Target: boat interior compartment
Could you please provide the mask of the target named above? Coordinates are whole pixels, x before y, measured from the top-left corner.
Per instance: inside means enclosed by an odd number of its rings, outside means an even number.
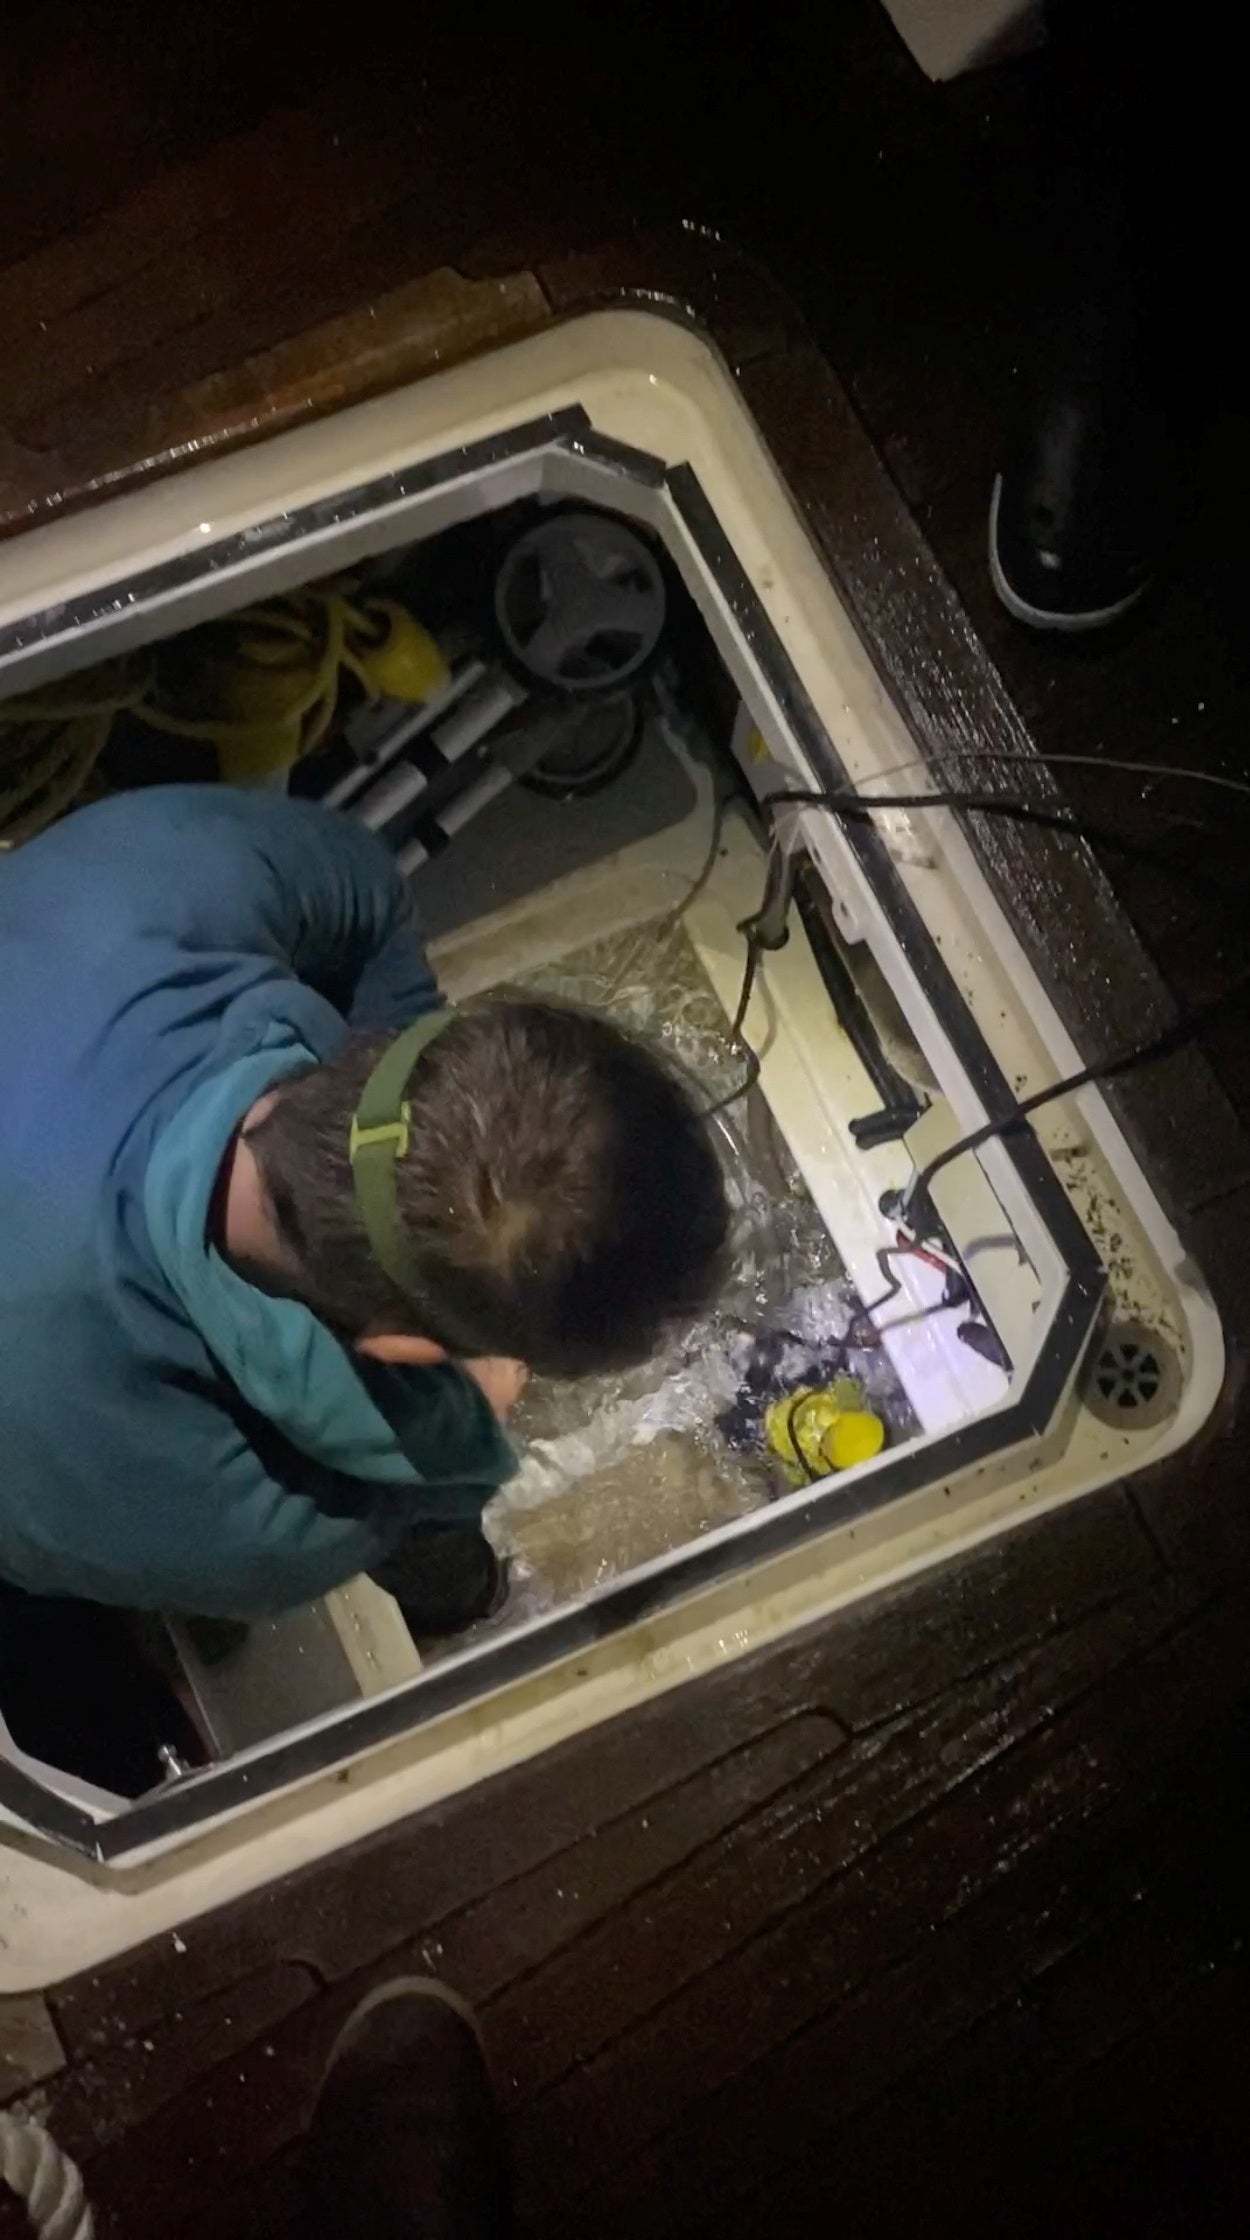
[[[252,1797],[545,1672],[572,1689],[583,1650],[728,1585],[747,1599],[763,1570],[841,1532],[872,1546],[900,1520],[953,1518],[961,1503],[1017,1484],[1050,1501],[1122,1472],[1209,1404],[1193,1382],[1201,1295],[1183,1296],[1158,1212],[1096,1101],[1065,1101],[926,1172],[1051,1060],[1016,955],[971,922],[979,873],[942,805],[864,815],[874,772],[846,764],[800,673],[813,631],[788,646],[688,468],[660,480],[625,446],[595,448],[557,415],[386,490],[375,480],[309,518],[255,530],[215,564],[162,563],[63,608],[56,630],[0,628],[0,722],[30,729],[26,831],[78,798],[190,776],[284,786],[376,829],[409,877],[442,989],[458,1005],[518,989],[603,1012],[661,1052],[706,1110],[734,1213],[734,1271],[717,1303],[642,1367],[619,1376],[531,1383],[513,1420],[520,1465],[483,1520],[508,1576],[502,1607],[460,1636],[420,1639],[391,1595],[366,1578],[264,1624],[232,1625],[172,1612],[75,1634],[64,1612],[47,1638],[79,1706],[0,1699],[7,1811],[56,1830],[71,1807],[119,1830],[159,1799],[212,1818],[233,1767]],[[104,1673],[111,1742],[84,1741],[81,1708]]]

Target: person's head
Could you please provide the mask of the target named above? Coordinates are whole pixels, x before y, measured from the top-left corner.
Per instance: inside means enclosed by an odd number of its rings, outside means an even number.
[[[397,1195],[414,1295],[401,1293],[374,1257],[356,1201],[348,1151],[351,1121],[368,1078],[393,1036],[356,1033],[335,1058],[286,1084],[246,1137],[300,1297],[344,1336],[356,1340],[380,1332],[413,1333],[460,1357],[512,1355],[545,1375],[573,1375],[631,1365],[653,1352],[666,1327],[697,1312],[713,1295],[722,1274],[730,1220],[719,1165],[705,1127],[681,1082],[646,1047],[591,1013],[539,1001],[498,999],[456,1014],[420,1054],[405,1091],[410,1113],[408,1149],[396,1162]]]

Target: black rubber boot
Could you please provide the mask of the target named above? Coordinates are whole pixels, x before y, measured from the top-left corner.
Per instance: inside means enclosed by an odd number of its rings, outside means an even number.
[[[1179,78],[1174,58],[1127,0],[1049,0],[1051,40],[1038,160],[1047,178],[1045,238],[1035,269],[1036,326],[1023,364],[1029,398],[995,481],[989,520],[989,566],[997,596],[1016,619],[1037,630],[1079,632],[1107,627],[1131,611],[1168,554],[1175,475],[1167,424],[1184,425],[1178,410],[1213,322],[1208,307],[1188,289],[1193,229],[1185,220],[1186,166],[1178,157],[1175,134],[1190,105],[1172,95]]]
[[[1135,322],[1089,314],[1074,323],[1066,342],[1052,357],[1053,370],[994,485],[989,518],[989,564],[995,592],[1014,618],[1038,630],[1076,632],[1107,627],[1129,612],[1148,589],[1163,539],[1171,485],[1161,411],[1149,395],[1142,362],[1144,346]]]
[[[305,2150],[306,2230],[312,2240],[498,2240],[512,2231],[510,2183],[502,2122],[476,2023],[469,2008],[441,1983],[399,1978],[369,1994],[350,2018],[330,2055],[311,2121]]]
[[[469,1626],[495,1614],[502,1606],[508,1590],[508,1571],[478,1527],[428,1528],[413,1531],[394,1554],[372,1570],[373,1579],[398,1600],[415,1639],[434,1639],[464,1631]]]

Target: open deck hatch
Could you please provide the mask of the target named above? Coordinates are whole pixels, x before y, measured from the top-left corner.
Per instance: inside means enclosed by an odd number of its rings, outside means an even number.
[[[288,1841],[254,1839],[235,1882],[261,1880],[284,1864],[362,1831],[361,1814],[334,1816],[333,1779],[380,1751],[384,1819],[1015,1519],[1156,1458],[1201,1422],[1220,1383],[1219,1325],[1107,1110],[1091,1092],[953,1162],[934,1183],[929,1253],[890,1258],[896,1208],[920,1166],[1018,1093],[1061,1076],[1076,1057],[949,812],[887,812],[861,823],[798,808],[779,821],[795,886],[786,942],[764,954],[742,1033],[760,1060],[757,1086],[726,1114],[728,1157],[755,1229],[749,1277],[760,1317],[812,1299],[872,1309],[873,1339],[856,1353],[889,1436],[877,1457],[794,1486],[730,1449],[702,1368],[724,1322],[648,1379],[583,1396],[588,1426],[616,1407],[620,1440],[567,1467],[577,1393],[537,1394],[520,1425],[547,1458],[564,1439],[563,1529],[545,1530],[541,1471],[504,1519],[520,1559],[512,1606],[466,1641],[420,1655],[391,1600],[365,1581],[260,1628],[216,1664],[193,1627],[170,1623],[174,1668],[203,1746],[199,1765],[171,1751],[167,1779],[137,1797],[110,1792],[12,1746],[0,1759],[4,1816],[60,1854],[122,1864],[183,1846],[225,1817],[289,1798]],[[498,727],[525,723],[523,671],[469,633],[443,697],[379,761],[329,755],[295,781],[378,826],[414,873],[439,975],[454,999],[509,981],[601,1002],[666,1043],[715,1094],[731,1086],[740,1055],[726,1039],[744,971],[742,920],[760,906],[769,861],[757,800],[779,785],[863,790],[929,782],[726,372],[699,337],[654,316],[605,313],[27,536],[0,554],[0,694],[6,695],[348,568],[426,587],[500,552],[554,521],[628,524],[663,584],[664,629],[602,733],[609,775],[600,786],[532,786],[499,768]],[[439,823],[428,815],[429,785],[467,751],[482,783]],[[577,1522],[613,1469],[614,1556]],[[889,1265],[898,1288],[877,1306]]]

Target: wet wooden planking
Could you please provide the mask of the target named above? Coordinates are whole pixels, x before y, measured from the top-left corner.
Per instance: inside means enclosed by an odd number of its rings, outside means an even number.
[[[180,1954],[164,1939],[51,1993],[51,2008],[68,2050],[77,2055],[142,2034],[166,2011],[173,1976],[182,2008],[281,1957],[314,1966],[321,1978],[336,1978],[542,1867],[581,1839],[628,1818],[777,1726],[819,1712],[839,1733],[938,1695],[962,1676],[1068,1624],[1152,1573],[1159,1559],[1130,1502],[1113,1490],[973,1553],[957,1578],[949,1571],[931,1573],[757,1657],[743,1660],[494,1782],[340,1856],[182,1932]]]
[[[188,2036],[199,2051],[190,2055],[192,2067],[212,2050],[214,2061],[204,2074],[144,2117],[132,2103],[122,2137],[88,2156],[93,2191],[104,2205],[124,2203],[144,2220],[141,2229],[171,2229],[180,2199],[214,2197],[220,2185],[287,2152],[302,2122],[320,2059],[340,2021],[366,1984],[393,1971],[397,1956],[390,1955],[310,2002],[304,1998],[284,2019],[269,2006],[255,2008],[259,2029],[245,2045],[239,2021],[249,2002],[299,1997],[301,1988],[258,1979],[217,1997],[211,2016],[190,2006],[182,2022],[153,2035],[151,2055],[145,2064],[142,2045],[124,2047],[96,2062],[82,2055],[77,2120],[72,2092],[67,2089],[59,2101],[59,2121],[85,2153],[88,2147],[77,2126],[92,2121],[92,2109],[108,2111],[126,2098],[120,2079],[129,2061],[137,2078],[125,2090],[142,2096],[144,2070],[158,2081],[163,2068],[186,2069]],[[958,1765],[944,1766],[943,1750],[952,1736],[962,1738],[966,1766],[975,1766],[990,1748],[1037,1717],[1044,1693],[1086,1685],[1099,1667],[1124,1654],[1128,1640],[1169,1620],[1172,1582],[1154,1579],[1138,1589],[1132,1616],[1118,1605],[1076,1623],[1085,1640],[1084,1657],[1074,1641],[1065,1665],[1057,1653],[1060,1637],[1035,1654],[1031,1688],[1014,1664],[966,1683],[975,1700],[984,1705],[980,1729],[958,1692],[939,1700],[949,1706],[945,1725],[937,1725],[938,1705],[911,1717],[928,1720],[935,1747],[926,1751],[914,1728],[899,1749],[878,1749],[880,1802],[875,1826],[878,1832],[905,1819],[900,1839],[910,1856],[927,1845],[924,1788],[909,1787],[917,1757],[927,1765],[932,1786],[958,1780]],[[809,1945],[799,1889],[776,1878],[791,1850],[816,1838],[827,1845],[823,1856],[814,1852],[807,1882],[818,1892],[833,1874],[855,1918],[863,1912],[865,1891],[897,1886],[890,1862],[871,1864],[868,1876],[846,1876],[849,1835],[852,1860],[856,1841],[871,1840],[872,1829],[853,1832],[855,1819],[863,1820],[869,1792],[850,1783],[823,1836],[823,1805],[810,1799],[805,1836],[801,1797],[793,1807],[794,1843],[762,1848],[756,1887],[787,1911],[794,1929],[779,1933],[798,1936],[804,1957],[801,1980],[810,1981]],[[523,2015],[527,2000],[532,2008],[529,2036],[515,2018],[487,2009],[493,2049],[505,2072],[512,2066],[522,2091],[542,2080],[544,2057],[538,2005],[544,1994],[544,1970],[520,1978],[514,2005]],[[580,2012],[598,2015],[612,1987],[604,1956],[582,1937],[572,1949],[580,1955],[577,1968],[557,1965],[550,1989],[554,1997],[581,2001]],[[638,2087],[639,2049],[628,2040],[599,2068],[612,2103],[602,2116],[618,2149],[632,2142],[630,2080]],[[638,1923],[625,1914],[617,1949],[641,1965],[650,1947],[639,1940]],[[931,1835],[950,1873],[967,1876],[959,1847],[948,1842],[940,1818]],[[673,1976],[672,1939],[690,1935],[690,1911],[666,1933],[662,1921],[649,1932],[660,1950],[668,1949]],[[749,2057],[765,2030],[767,2000],[763,2010],[749,2005],[750,2027],[736,2038]],[[664,1980],[652,1986],[662,2050],[673,2016]],[[718,1893],[691,1889],[695,1916],[706,1919]],[[676,2047],[701,2040],[697,2016],[687,2032],[687,2019],[679,2013]],[[704,1875],[720,1866],[721,1843],[705,1846]],[[715,2077],[714,2062],[704,2057],[701,2085],[710,2090]],[[895,1929],[916,1930],[907,1907],[895,1916]],[[699,1979],[704,1998],[716,1992],[715,1970]],[[518,2134],[523,2157],[530,2134],[529,2119],[522,2115]],[[932,1919],[933,1891],[925,1890],[922,1927]],[[717,2039],[725,2043],[724,2013],[718,1993],[712,2003],[721,2016]],[[993,1817],[993,1802],[980,1796],[975,1811]],[[736,1998],[731,1978],[722,1987],[731,2012]],[[639,1842],[639,1870],[647,1870],[645,1843]],[[551,2167],[548,2152],[536,2155],[538,2169]],[[574,2059],[580,2047],[570,2038],[565,2051]],[[115,2112],[106,2123],[110,2136],[118,2129]],[[165,1957],[166,1983],[173,1977],[173,1963]],[[797,1977],[789,1988],[803,2000]],[[660,2061],[659,2090],[664,2088],[664,2066]],[[737,1888],[738,1875],[730,1874],[729,1889]],[[819,1916],[812,1931],[820,1939]],[[683,1972],[690,1960],[683,1948]],[[795,2007],[786,2010],[793,2026]],[[980,1877],[973,1876],[970,1897]]]
[[[732,1957],[754,1947],[820,1902],[830,1883],[863,1877],[878,1848],[1004,1754],[1120,1659],[1152,1640],[1176,1611],[1170,1581],[1078,1623],[1071,1631],[955,1687],[864,1736],[846,1756],[823,1765],[740,1821],[711,1853],[700,1855],[608,1917],[603,1926],[505,1995],[491,2010],[492,2034],[524,2100],[566,2076],[579,2105],[591,2059],[609,2048],[614,2079],[625,2033],[639,2026],[644,2069],[650,2035],[663,2035],[678,1995],[689,1987],[694,2001]],[[592,2003],[583,1996],[587,1979],[596,1985]]]
[[[980,1890],[1047,1846],[1062,1820],[1077,1826],[1114,1810],[1120,1787],[1185,1747],[1208,1713],[1210,1684],[1217,1707],[1228,1708],[1246,1689],[1239,1629],[1223,1615],[1120,1665],[1098,1690],[1096,1724],[1083,1695],[915,1816],[839,1875],[835,1850],[828,1879],[797,1893],[789,1908],[672,1998],[663,1999],[595,2058],[570,2067],[548,2093],[527,2106],[528,2075],[511,2062],[520,2102],[517,2127],[527,2184],[526,2211],[544,2210],[578,2190],[578,2139],[610,2135],[618,2160],[635,2151],[722,2083],[840,2002],[917,1937],[943,1933]],[[1163,1685],[1181,1672],[1190,1684],[1164,1696]],[[528,1993],[537,2021],[541,1979]],[[583,2010],[597,2018],[599,1985]]]
[[[1003,2229],[1038,2240],[1060,2229],[1085,2240],[1150,2232],[1238,2235],[1245,2227],[1244,2089],[1233,2057],[1250,2032],[1250,1998],[1244,1965],[1235,1961],[1206,1972],[1184,1971],[1116,2009],[1121,2027],[1101,2053],[1076,2030],[1057,2056],[1055,2077],[1039,2068],[1025,2030],[1012,2029],[1010,2009],[986,2027],[983,2055],[1019,2066],[1008,2112],[977,2102],[978,2074],[956,2053],[882,2101],[861,2122],[833,2126],[819,2148],[785,2174],[777,2186],[745,2198],[716,2226],[734,2240],[756,2233],[765,2203],[779,2230],[835,2228],[859,2236],[896,2217],[898,2229],[940,2234]],[[684,2228],[687,2240],[712,2229],[693,2221]],[[1072,1970],[1079,1976],[1085,1955],[1073,1955]]]
[[[1244,1789],[1244,1643],[1250,1623],[1241,1382],[1250,1328],[1250,1163],[1227,1106],[1250,1115],[1250,1033],[1234,1019],[1217,1049],[1225,1097],[1190,1059],[1125,1091],[1124,1110],[1225,1309],[1235,1365],[1219,1431],[1131,1491],[1098,1496],[331,1861],[27,2008],[25,2081],[84,2152],[106,2232],[269,2239],[299,2232],[298,2137],[322,2052],[363,1984],[427,1957],[484,2000],[516,2115],[532,2230],[604,2233],[991,2228],[1019,2159],[1047,2228],[1112,2230],[1126,2201],[1146,2229],[1156,2148],[1172,2132],[1158,2197],[1179,2231],[1221,2199],[1247,2022],[1234,1942],[1246,1880],[1230,1866],[1227,1799]],[[1247,700],[1208,556],[1133,634],[1068,658],[1008,625],[985,590],[983,510],[1010,395],[1010,357],[1030,283],[1027,207],[994,219],[1020,269],[994,261],[976,219],[976,144],[1029,196],[1029,101],[1010,72],[926,88],[873,0],[849,0],[801,71],[794,29],[762,26],[754,54],[668,26],[663,71],[607,68],[578,49],[483,52],[424,24],[422,86],[356,40],[281,77],[224,86],[225,61],[264,44],[184,6],[145,76],[117,34],[89,105],[110,127],[97,165],[27,166],[6,214],[13,250],[0,261],[0,477],[9,514],[149,470],[182,440],[226,443],[381,388],[538,321],[614,300],[685,303],[733,364],[892,691],[928,751],[1071,747],[1220,762],[1241,754]],[[1083,1042],[1100,1049],[1237,968],[1205,905],[1174,879],[1112,863],[1154,961],[1144,958],[1078,849],[982,823],[977,839]],[[1200,868],[1240,847],[1231,813],[1210,853],[1184,820],[1205,813],[1205,793],[1163,789],[1148,802],[1072,772],[1062,794]],[[252,219],[273,179],[313,216],[303,235]],[[155,103],[183,39],[195,57],[195,96]],[[1187,2198],[1176,2176],[1183,2124],[1209,2152]],[[795,106],[806,84],[820,88],[827,126],[815,143]],[[741,216],[754,261],[706,230],[728,211]],[[805,130],[819,152],[820,191],[803,184]]]
[[[932,1937],[922,1932],[904,1953],[845,2000],[708,2095],[634,2157],[603,2175],[586,2210],[579,2204],[553,2224],[544,2209],[538,2221],[554,2240],[583,2228],[587,2209],[602,2240],[627,2240],[645,2203],[657,2203],[657,2234],[692,2232],[722,2220],[746,2234],[764,2214],[771,2139],[785,2133],[795,2189],[836,2185],[863,2160],[863,2135],[898,2128],[898,2106],[909,2109],[914,2161],[938,2152],[971,2108],[985,2129],[1055,2074],[1073,2046],[1106,2048],[1107,2033],[1138,2028],[1143,1997],[1158,2003],[1193,1974],[1194,1941],[1179,1928],[1169,1898],[1155,1895],[1187,1841],[1174,1813],[1156,1808],[1145,1826],[1098,1850],[1084,1828],[1063,1827],[1040,1853],[969,1901],[935,1966]],[[892,2159],[885,2153],[870,2158],[879,2184]]]

